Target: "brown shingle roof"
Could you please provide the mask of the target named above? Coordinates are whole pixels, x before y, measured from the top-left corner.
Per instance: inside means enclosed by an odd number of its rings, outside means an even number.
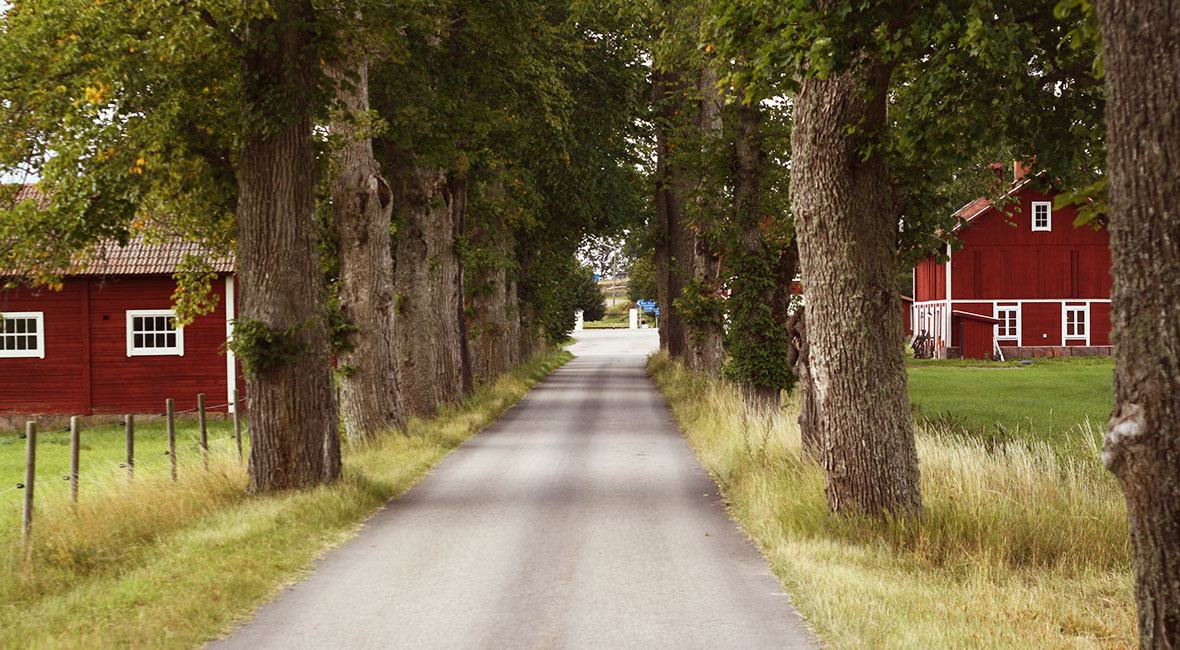
[[[135,275],[170,274],[178,272],[187,254],[208,259],[212,270],[221,273],[234,273],[234,256],[214,256],[198,242],[185,241],[178,238],[159,243],[146,243],[142,237],[136,237],[122,247],[115,243],[104,243],[83,258],[75,260],[66,275]]]

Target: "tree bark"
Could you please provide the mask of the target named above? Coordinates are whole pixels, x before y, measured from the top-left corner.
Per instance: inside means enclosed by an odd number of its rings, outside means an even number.
[[[1180,116],[1180,5],[1171,0],[1106,0],[1095,4],[1102,34],[1105,74],[1112,264],[1112,321],[1115,346],[1114,404],[1105,439],[1102,461],[1119,479],[1126,498],[1134,564],[1140,641],[1142,649],[1180,649],[1180,280]]]
[[[654,72],[653,77],[653,98],[659,117],[656,123],[656,144],[657,158],[655,202],[659,233],[656,241],[654,258],[657,276],[657,300],[660,308],[659,329],[661,347],[674,359],[683,359],[686,345],[686,335],[682,321],[673,303],[683,292],[685,276],[679,261],[691,259],[691,234],[685,229],[681,215],[685,186],[682,176],[674,172],[670,164],[672,128],[685,108],[683,99],[684,89],[680,76],[669,72]]]
[[[368,137],[357,137],[355,123],[345,119],[331,123],[330,130],[346,141],[337,158],[339,173],[332,186],[333,215],[337,232],[340,273],[340,308],[344,319],[355,329],[346,334],[345,347],[336,354],[341,398],[340,406],[347,436],[353,441],[364,440],[381,431],[402,428],[404,424],[403,409],[397,383],[393,271],[390,225],[393,206],[390,188],[382,177]],[[348,80],[349,66],[337,63],[328,67],[328,74],[338,84],[337,95],[343,108],[352,119],[365,117],[369,109],[367,64],[351,67],[355,80]]]
[[[877,134],[884,127],[890,68],[864,56],[850,71],[824,78],[806,78],[796,101],[792,153],[791,188],[806,299],[810,379],[814,388],[816,428],[821,440],[829,507],[834,512],[862,512],[870,516],[917,514],[920,510],[919,473],[902,349],[902,319],[895,289],[897,216],[887,169],[879,154],[863,155],[864,136],[849,133],[850,126],[865,134]]]
[[[471,226],[469,237],[471,249],[478,252],[477,261],[473,266],[470,300],[472,319],[469,337],[474,373],[480,383],[486,383],[507,372],[514,364],[510,350],[510,338],[519,336],[519,326],[510,326],[509,292],[510,288],[508,265],[512,257],[512,237],[499,210],[506,196],[502,177],[488,185],[485,198],[493,212]]]
[[[717,373],[720,369],[724,358],[723,332],[720,308],[711,317],[690,324],[687,329],[686,366],[699,372]],[[706,156],[716,155],[722,132],[722,120],[717,88],[718,75],[706,66],[697,74],[696,85],[697,102],[695,108],[698,117],[697,128],[702,137],[702,145]],[[721,259],[711,248],[708,241],[698,228],[691,232],[691,254],[689,268],[695,284],[719,303]],[[699,189],[710,189],[715,180],[709,177],[703,169],[681,170],[686,176],[691,175],[691,182]],[[723,209],[713,199],[698,202],[710,222],[721,217]]]
[[[315,23],[314,9],[306,2],[276,1],[271,6],[277,17],[252,23],[244,36],[248,45],[243,65],[250,99],[245,109],[254,115],[256,123],[270,127],[247,135],[240,156],[238,219],[238,260],[242,289],[240,320],[258,322],[271,331],[292,331],[295,337],[286,351],[293,359],[253,371],[247,381],[251,420],[250,482],[252,490],[264,492],[307,486],[334,480],[340,476],[338,420],[330,367],[324,284],[317,255],[315,211],[315,147],[312,128],[315,58],[308,26]]]
[[[802,456],[818,463],[822,462],[822,448],[816,427],[818,418],[815,400],[815,390],[811,380],[809,347],[807,339],[806,316],[806,308],[801,305],[787,322],[787,327],[791,341],[791,349],[787,360],[798,380],[797,387],[800,403],[800,414],[797,420],[800,429]]]
[[[420,167],[410,167],[399,172],[394,195],[399,218],[394,273],[397,308],[397,376],[407,414],[428,417],[435,415],[441,404],[457,404],[463,395],[460,331],[457,315],[461,309],[461,271],[455,248],[457,214],[464,197],[454,197],[452,180],[445,171]]]

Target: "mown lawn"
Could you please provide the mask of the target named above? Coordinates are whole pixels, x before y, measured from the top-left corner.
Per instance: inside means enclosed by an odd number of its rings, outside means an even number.
[[[926,362],[908,367],[911,404],[919,421],[948,428],[959,428],[977,436],[1052,440],[1077,433],[1089,421],[1091,431],[1102,431],[1112,406],[1111,394],[1114,360],[1109,358],[1064,358],[1060,359],[1038,359],[1031,365],[999,364],[966,365],[961,362]]]

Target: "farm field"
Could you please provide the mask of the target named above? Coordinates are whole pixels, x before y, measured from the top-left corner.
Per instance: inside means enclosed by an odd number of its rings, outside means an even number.
[[[963,362],[913,362],[908,369],[911,404],[920,423],[961,430],[977,436],[1053,441],[1065,434],[1073,434],[1089,423],[1089,430],[1102,432],[1113,404],[1111,393],[1114,363],[1111,358],[1060,358],[1056,359],[1037,359],[1033,364],[1022,366],[1010,363],[983,363],[968,366]]]

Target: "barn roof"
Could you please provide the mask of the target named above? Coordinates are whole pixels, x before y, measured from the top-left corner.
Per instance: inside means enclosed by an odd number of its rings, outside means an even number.
[[[72,263],[66,275],[137,275],[170,274],[177,272],[188,255],[207,258],[213,271],[221,273],[234,273],[234,256],[211,255],[208,249],[199,243],[175,238],[158,243],[145,241],[143,237],[135,237],[123,247],[114,242],[105,242],[96,249]]]
[[[213,271],[220,273],[233,273],[235,269],[234,255],[215,255],[199,242],[184,240],[178,237],[149,240],[141,235],[133,238],[124,246],[112,241],[100,242],[97,246],[85,253],[76,255],[62,275],[146,275],[173,274],[180,270],[185,258],[190,255],[206,259]],[[11,201],[13,205],[29,200],[35,200],[39,208],[46,208],[50,198],[35,185],[27,184],[17,190]],[[12,272],[0,271],[1,276]]]

